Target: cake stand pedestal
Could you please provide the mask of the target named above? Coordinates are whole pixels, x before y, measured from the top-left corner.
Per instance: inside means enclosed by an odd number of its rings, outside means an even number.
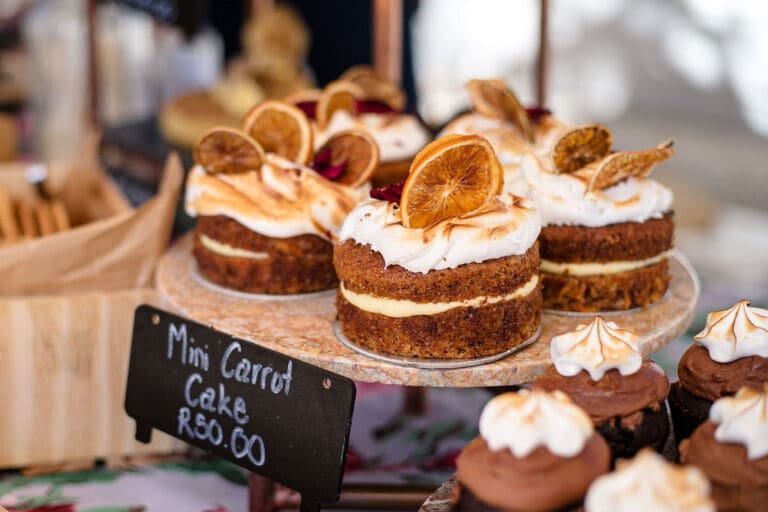
[[[236,337],[251,341],[272,350],[358,381],[425,387],[484,387],[518,385],[532,381],[550,364],[549,343],[553,336],[566,332],[588,321],[591,316],[544,312],[541,333],[536,342],[499,361],[472,367],[427,370],[379,361],[358,353],[344,346],[334,335],[335,307],[335,292],[324,292],[303,297],[267,297],[228,291],[209,283],[199,276],[191,250],[192,237],[188,235],[173,246],[159,261],[156,281],[158,289],[168,307],[176,313]],[[671,281],[667,295],[658,303],[646,309],[606,314],[606,318],[642,335],[644,352],[656,352],[685,331],[692,321],[699,294],[698,277],[684,256],[677,252],[670,260]]]

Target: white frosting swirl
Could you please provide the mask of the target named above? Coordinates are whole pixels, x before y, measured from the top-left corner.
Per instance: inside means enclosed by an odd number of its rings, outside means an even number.
[[[727,443],[737,443],[745,445],[748,459],[757,459],[768,455],[768,383],[764,383],[762,391],[744,387],[740,389],[734,397],[726,397],[715,401],[710,410],[709,419],[718,425],[714,434],[716,441]]]
[[[575,331],[553,337],[550,346],[551,358],[558,373],[565,376],[573,376],[583,370],[588,372],[592,380],[599,381],[609,369],[617,369],[621,375],[630,375],[641,369],[643,358],[639,345],[640,337],[631,331],[621,329],[613,322],[607,322],[600,316],[596,316],[589,325],[578,325]]]
[[[407,228],[403,226],[398,205],[383,200],[371,200],[360,205],[351,212],[341,227],[340,241],[351,239],[381,254],[386,266],[398,265],[412,272],[427,273],[431,270],[454,268],[463,264],[484,261],[514,255],[522,255],[535,243],[540,231],[540,221],[530,202],[510,194],[498,197],[474,212],[443,220],[427,228]]]
[[[585,194],[587,185],[583,180],[568,174],[555,174],[545,171],[538,158],[527,154],[519,165],[528,183],[530,191],[528,196],[534,200],[541,214],[543,225],[575,225],[591,227],[599,227],[621,222],[643,222],[650,219],[662,217],[671,207],[673,196],[671,191],[652,179],[631,177],[613,186],[603,190],[595,190]]]
[[[726,363],[750,356],[768,357],[768,309],[759,308],[750,306],[748,300],[741,300],[729,309],[718,311],[710,312],[707,317],[705,328],[693,338],[707,349],[712,360],[721,363]]]
[[[511,193],[527,198],[528,190],[528,184],[519,168],[524,156],[531,153],[531,149],[513,123],[475,113],[468,113],[458,117],[446,125],[437,137],[452,134],[476,134],[485,137],[493,148],[504,168],[504,193]]]
[[[669,463],[651,449],[645,448],[632,459],[619,461],[615,471],[597,478],[590,487],[585,498],[585,512],[592,512],[652,512],[715,512],[715,506],[710,497],[710,485],[702,471],[692,466],[677,466]]]
[[[381,162],[389,162],[408,159],[416,155],[431,139],[428,132],[414,115],[387,113],[382,114],[372,113],[353,115],[344,110],[337,110],[333,114],[328,126],[322,131],[315,126],[315,149],[319,149],[333,134],[350,129],[362,130],[370,134],[379,147]]]
[[[190,172],[186,184],[185,211],[192,217],[199,215],[223,215],[235,220],[252,231],[274,238],[285,238],[307,234],[313,234],[330,241],[336,240],[341,225],[346,215],[362,198],[367,189],[363,188],[356,190],[327,180],[309,168],[272,154],[267,154],[267,158],[261,169],[239,174],[210,174],[197,164]]]
[[[514,393],[505,393],[497,396],[487,403],[481,415],[479,423],[480,434],[493,452],[507,448],[518,458],[525,457],[538,447],[546,447],[551,453],[563,457],[572,457],[579,454],[594,431],[592,422],[587,414],[570,400],[566,394],[557,390],[550,393],[540,390],[531,390],[523,389]]]

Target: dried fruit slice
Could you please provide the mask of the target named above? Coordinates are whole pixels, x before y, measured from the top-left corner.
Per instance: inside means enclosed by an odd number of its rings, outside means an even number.
[[[360,87],[366,100],[374,100],[382,102],[389,106],[393,111],[400,112],[405,108],[405,97],[401,89],[384,75],[378,72],[370,66],[366,65],[358,65],[351,68],[341,75],[340,80],[352,82]]]
[[[596,189],[600,190],[608,188],[629,177],[647,177],[658,164],[674,155],[673,142],[669,140],[652,149],[639,151],[619,152],[609,155],[598,161],[594,162],[572,174],[587,181],[586,193]]]
[[[572,129],[559,138],[552,151],[553,166],[556,173],[572,173],[594,161],[601,159],[611,151],[612,145],[612,136],[608,129],[600,124],[582,126]]]
[[[467,82],[466,86],[469,91],[474,111],[487,116],[503,119],[515,124],[529,142],[533,142],[534,140],[531,124],[526,111],[516,97],[501,79],[479,80],[475,79]]]
[[[374,140],[367,134],[362,131],[342,131],[332,137],[316,152],[312,166],[316,171],[327,178],[355,188],[360,186],[369,180],[379,164],[379,149]]]
[[[225,127],[219,127],[210,130],[199,139],[195,145],[193,153],[194,160],[208,172],[225,174],[246,172],[259,169],[264,161],[265,155],[263,148],[247,134],[239,130]]]
[[[500,191],[503,180],[503,169],[490,143],[479,135],[451,135],[439,139],[426,146],[415,158],[404,187],[400,203],[401,218],[404,226],[412,228],[424,228],[444,219],[473,211],[487,203]]]
[[[353,83],[345,81],[336,81],[325,87],[316,107],[316,120],[318,125],[321,129],[326,127],[330,121],[333,113],[339,110],[345,110],[353,114],[356,113],[356,105],[357,101],[363,98],[363,91],[359,86]]]
[[[306,164],[311,158],[313,150],[313,135],[309,119],[300,109],[290,104],[276,100],[267,100],[254,107],[245,117],[243,124],[243,130],[262,146],[265,151],[277,154],[295,162]]]

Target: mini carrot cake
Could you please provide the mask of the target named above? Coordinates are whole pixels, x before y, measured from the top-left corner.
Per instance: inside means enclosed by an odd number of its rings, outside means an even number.
[[[498,353],[513,348],[536,334],[541,320],[541,299],[538,273],[539,259],[536,239],[540,230],[539,217],[528,201],[510,194],[497,195],[503,184],[503,171],[489,143],[477,135],[453,136],[438,139],[417,155],[400,197],[397,187],[371,191],[378,198],[362,204],[352,211],[342,226],[340,244],[335,248],[334,263],[341,282],[337,300],[338,317],[343,334],[353,342],[380,352],[418,357],[471,358]]]
[[[316,147],[320,147],[333,134],[350,129],[367,131],[378,144],[380,152],[380,163],[373,176],[374,185],[385,185],[405,180],[413,158],[431,139],[430,134],[415,115],[404,113],[405,95],[398,86],[368,66],[355,66],[344,73],[338,80],[328,85],[321,91],[295,93],[285,99],[300,107],[314,122]]]
[[[194,153],[196,164],[188,175],[185,206],[187,213],[198,218],[194,235],[194,253],[200,273],[214,283],[240,291],[271,294],[292,294],[318,291],[333,288],[337,282],[332,262],[333,247],[344,219],[364,195],[360,187],[367,182],[378,162],[378,149],[366,133],[342,132],[330,139],[317,153],[313,152],[309,122],[300,109],[281,102],[268,101],[256,107],[246,118],[244,131],[222,128],[212,130],[197,142]]]
[[[657,164],[673,155],[671,141],[646,151],[611,152],[611,138],[606,129],[597,125],[565,129],[548,115],[539,125],[534,150],[538,157],[526,156],[521,164],[532,198],[541,214],[543,227],[540,238],[542,265],[542,284],[545,308],[570,311],[591,312],[629,309],[635,307],[646,307],[664,297],[670,280],[668,258],[673,245],[674,224],[671,208],[673,197],[670,190],[648,177]]]

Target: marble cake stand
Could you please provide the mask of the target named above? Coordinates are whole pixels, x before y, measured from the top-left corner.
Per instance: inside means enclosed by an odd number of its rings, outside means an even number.
[[[207,283],[197,276],[194,260],[191,254],[192,235],[187,235],[174,245],[162,258],[158,267],[156,280],[158,288],[168,307],[176,313],[240,338],[255,342],[269,349],[359,381],[427,387],[483,387],[513,385],[532,381],[550,364],[549,343],[553,336],[572,329],[590,318],[579,315],[545,312],[542,323],[542,332],[538,341],[501,360],[483,365],[463,368],[427,370],[384,362],[357,353],[344,346],[334,335],[333,326],[336,314],[334,292],[315,294],[308,297],[288,299],[255,299],[251,296],[225,291]],[[684,332],[692,321],[700,287],[697,275],[683,255],[677,253],[670,260],[671,283],[669,291],[663,300],[648,309],[605,315],[625,327],[642,334],[647,354],[656,351]]]

